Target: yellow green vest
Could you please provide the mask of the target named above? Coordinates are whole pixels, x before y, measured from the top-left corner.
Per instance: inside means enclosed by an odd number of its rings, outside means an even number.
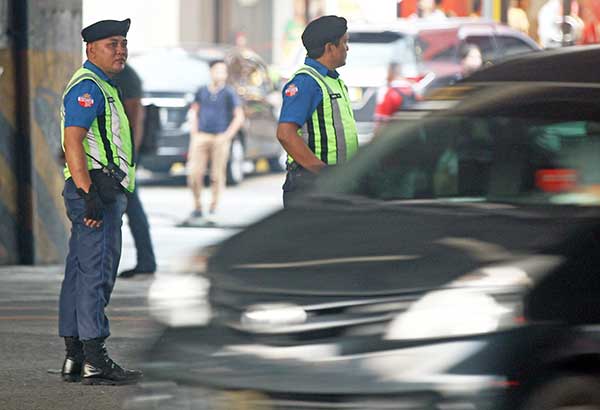
[[[105,107],[104,115],[95,118],[83,142],[84,147],[87,157],[88,170],[101,169],[109,165],[109,161],[113,163],[126,174],[125,178],[121,181],[121,185],[131,193],[135,186],[135,166],[133,156],[133,145],[129,122],[122,103],[118,94],[117,88],[101,78],[91,70],[81,67],[73,76],[69,82],[63,94],[63,102],[67,93],[77,84],[85,80],[91,80],[98,85],[104,97]],[[64,151],[64,128],[65,108],[63,103],[61,110],[61,139]],[[66,163],[64,173],[65,179],[71,178],[71,174]]]
[[[323,76],[312,67],[305,65],[294,74],[306,74],[312,77],[321,88],[323,97],[322,101],[309,119],[298,132],[313,153],[326,164],[331,165],[343,163],[352,157],[358,149],[358,135],[351,105],[346,86],[340,78],[335,79],[328,76]],[[292,163],[294,159],[288,156],[288,163]]]

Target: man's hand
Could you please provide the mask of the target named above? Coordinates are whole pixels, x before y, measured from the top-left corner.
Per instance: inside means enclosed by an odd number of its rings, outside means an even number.
[[[87,192],[80,188],[77,189],[78,194],[85,200],[86,206],[86,212],[84,218],[84,224],[91,228],[98,228],[102,226],[102,221],[103,213],[105,206],[98,193],[94,185],[92,184]]]
[[[324,168],[326,167],[326,164],[315,156],[315,155],[298,135],[299,126],[294,123],[279,123],[277,130],[277,138],[287,153],[291,155],[295,162],[312,173],[317,174]]]

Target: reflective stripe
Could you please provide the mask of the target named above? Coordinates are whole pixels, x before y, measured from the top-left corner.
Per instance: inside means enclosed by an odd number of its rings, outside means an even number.
[[[91,128],[86,135],[86,140],[88,147],[88,151],[87,151],[89,155],[96,159],[101,158],[101,153],[95,136]],[[92,163],[92,169],[100,169],[102,166],[95,161],[88,158]]]
[[[346,142],[346,135],[338,98],[335,98],[335,93],[327,83],[325,79],[318,71],[313,68],[308,66],[304,66],[295,73],[298,74],[303,73],[309,75],[319,81],[320,85],[324,86],[329,96],[329,100],[332,110],[333,124],[335,135],[337,155],[337,163],[343,162],[347,159]],[[343,82],[339,81],[342,88],[344,88]],[[343,97],[346,97],[345,92]]]
[[[113,157],[113,162],[123,171],[126,176],[121,183],[127,189],[129,185],[129,167],[130,165],[126,159],[127,155],[123,149],[123,142],[120,137],[121,133],[121,123],[117,108],[113,98],[111,97],[107,99],[111,110],[111,128],[113,136],[113,144],[116,146],[117,150]]]

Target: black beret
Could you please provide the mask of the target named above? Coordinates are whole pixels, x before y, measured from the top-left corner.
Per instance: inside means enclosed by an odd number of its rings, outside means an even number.
[[[99,21],[83,29],[81,33],[83,40],[87,43],[99,40],[105,38],[118,35],[126,37],[128,31],[130,26],[131,20],[128,18],[122,21],[112,20],[105,20]]]
[[[347,30],[347,22],[345,18],[332,15],[320,17],[310,22],[306,27],[302,35],[302,42],[307,51],[314,50],[324,46],[325,44],[334,40],[344,35]]]

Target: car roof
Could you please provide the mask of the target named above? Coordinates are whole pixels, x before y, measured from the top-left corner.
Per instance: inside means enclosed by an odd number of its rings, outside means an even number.
[[[596,118],[600,104],[600,84],[553,83],[549,82],[466,83],[439,88],[424,100],[405,110],[397,111],[393,117],[393,122],[399,123],[431,117],[448,116],[492,116],[533,117],[537,115],[540,106],[545,105],[545,116],[560,118]]]
[[[463,84],[477,82],[552,82],[575,83],[595,83],[600,84],[600,71],[594,68],[600,60],[600,45],[592,45],[588,46],[575,46],[524,54],[519,56],[508,59],[479,71],[475,72],[461,82]]]

